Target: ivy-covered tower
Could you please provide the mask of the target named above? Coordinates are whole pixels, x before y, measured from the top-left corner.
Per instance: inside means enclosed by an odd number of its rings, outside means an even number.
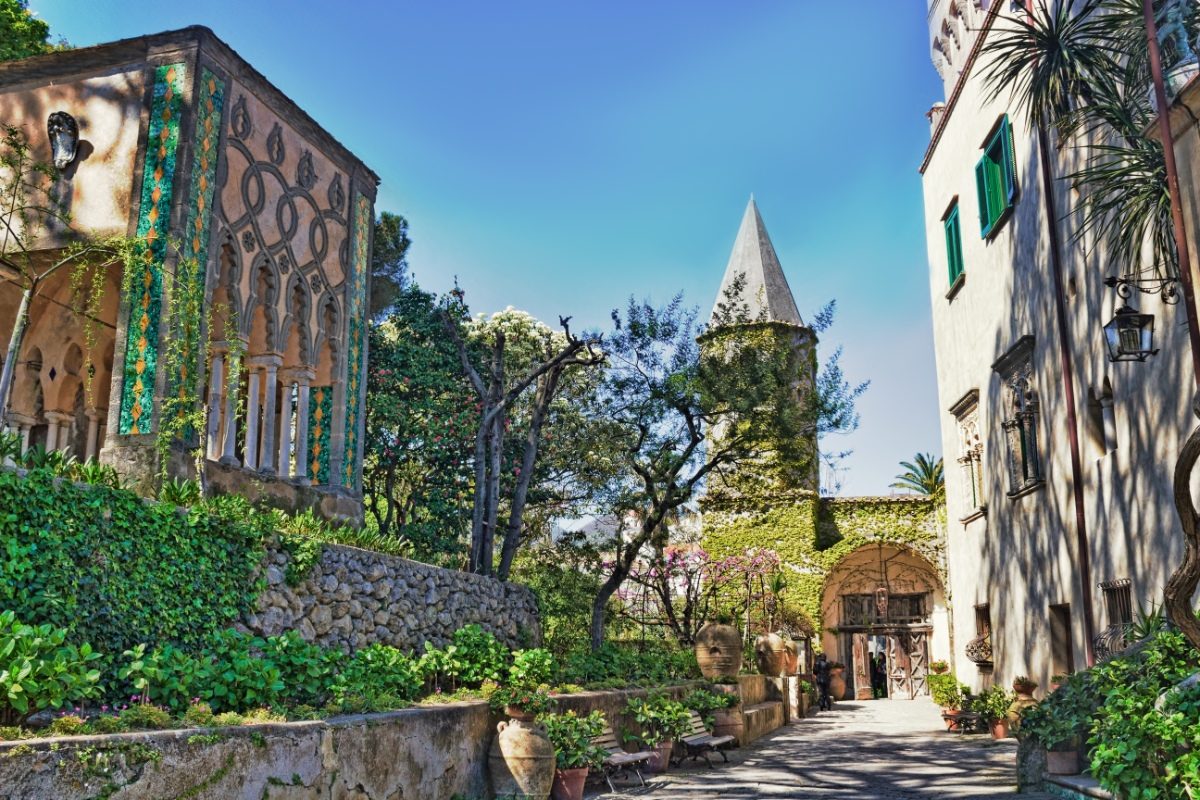
[[[744,464],[732,475],[722,475],[710,482],[706,500],[707,508],[737,511],[744,504],[750,509],[761,509],[764,502],[794,501],[817,496],[819,486],[818,451],[814,405],[809,394],[816,380],[816,335],[802,318],[756,204],[752,195],[741,222],[714,306],[709,328],[701,343],[704,348],[747,348],[763,359],[786,359],[788,371],[794,373],[796,412],[803,417],[813,417],[801,442],[794,436],[767,442],[765,455],[752,464]],[[721,437],[722,429],[717,429],[712,436]]]

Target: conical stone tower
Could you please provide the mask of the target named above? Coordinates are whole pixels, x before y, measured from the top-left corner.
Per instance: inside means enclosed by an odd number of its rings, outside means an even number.
[[[765,358],[786,358],[789,370],[794,371],[797,410],[808,414],[808,398],[815,381],[817,337],[804,322],[752,195],[744,213],[712,312],[709,329],[700,341],[703,348],[754,348]],[[733,473],[719,475],[709,482],[705,504],[708,510],[760,510],[765,506],[817,497],[819,484],[818,449],[815,427],[800,443],[794,440],[768,442],[763,457],[750,464],[743,464]],[[723,427],[712,432],[714,440],[724,435]]]

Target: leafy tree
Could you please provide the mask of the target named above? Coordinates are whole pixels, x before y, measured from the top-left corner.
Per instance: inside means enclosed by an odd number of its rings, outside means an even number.
[[[729,330],[715,329],[703,348],[697,341],[696,310],[685,308],[680,295],[661,308],[631,298],[624,312],[613,311],[614,330],[606,344],[609,366],[602,392],[602,412],[617,443],[624,472],[614,493],[614,512],[625,525],[611,543],[612,557],[609,573],[593,600],[590,639],[594,651],[603,645],[605,609],[647,547],[657,551],[666,547],[669,517],[691,502],[706,480],[730,478],[739,468],[771,456],[785,470],[802,474],[815,471],[817,454],[811,446],[820,431],[836,431],[854,423],[853,404],[866,385],[852,387],[826,370],[814,381],[804,379],[807,357],[785,340],[785,346],[764,349],[758,341],[725,335]]]
[[[929,496],[940,496],[944,491],[944,472],[943,459],[939,457],[935,460],[932,454],[922,453],[917,453],[912,462],[903,461],[899,464],[906,471],[896,476],[897,480],[890,485],[891,488],[905,489],[918,494]]]
[[[54,48],[46,42],[51,32],[48,23],[36,17],[29,11],[27,0],[0,0],[0,61],[10,61],[48,52]]]
[[[597,367],[604,359],[597,350],[598,338],[585,334],[581,339],[570,332],[569,318],[560,318],[562,333],[555,333],[526,314],[510,310],[494,317],[491,325],[478,324],[464,337],[461,322],[448,312],[444,317],[446,329],[458,350],[461,367],[477,397],[478,419],[473,450],[474,488],[469,569],[506,581],[524,532],[523,519],[547,420],[565,379],[577,368]],[[517,405],[531,388],[523,439],[512,472],[514,477],[508,499],[508,519],[503,533],[499,565],[495,565],[495,543],[499,529],[506,437]],[[516,335],[514,353],[508,351],[511,333]]]
[[[364,503],[380,534],[412,542],[415,556],[428,561],[457,561],[463,539],[469,531],[471,492],[471,434],[477,412],[459,365],[457,349],[445,333],[438,298],[407,282],[392,299],[390,316],[370,329],[366,449],[364,460]]]
[[[399,300],[402,292],[409,286],[411,279],[408,273],[407,253],[411,245],[408,222],[403,216],[384,211],[375,222],[371,270],[370,317],[377,320],[386,315]]]

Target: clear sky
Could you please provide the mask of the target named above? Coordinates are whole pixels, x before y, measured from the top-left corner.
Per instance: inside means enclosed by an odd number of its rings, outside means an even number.
[[[664,300],[681,289],[690,302],[710,308],[746,202],[753,192],[803,315],[836,297],[838,322],[822,339],[823,352],[842,344],[849,379],[871,379],[858,432],[829,442],[828,449],[849,449],[842,495],[886,493],[900,461],[921,450],[940,454],[919,165],[930,132],[924,113],[943,91],[929,60],[922,0],[510,0],[367,1],[197,0],[172,3],[125,0],[31,0],[30,6],[60,35],[81,46],[196,24],[207,25],[382,176],[377,209],[403,213],[411,223],[413,273],[425,288],[444,291],[457,275],[475,312],[513,305],[549,321],[572,314],[578,326],[606,326],[609,311],[633,294]]]

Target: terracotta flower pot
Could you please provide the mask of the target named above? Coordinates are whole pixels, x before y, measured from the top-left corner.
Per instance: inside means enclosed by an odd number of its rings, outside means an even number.
[[[590,770],[586,767],[569,769],[556,769],[552,789],[552,797],[556,800],[582,800],[586,779]]]
[[[1019,695],[1026,696],[1031,696],[1037,687],[1037,684],[1014,681],[1012,685],[1013,690]]]
[[[1008,739],[1009,731],[1009,722],[1006,717],[992,722],[990,726],[992,737],[997,740]]]
[[[1070,750],[1046,750],[1046,771],[1051,774],[1058,775],[1072,775],[1079,774],[1082,770],[1080,753],[1078,749]]]
[[[745,728],[744,714],[740,708],[736,708],[714,710],[713,715],[714,720],[713,735],[717,736],[732,735],[739,747],[743,739]]]
[[[705,678],[736,677],[741,670],[742,662],[741,632],[733,626],[710,623],[701,628],[696,637],[695,653],[699,669]]]
[[[647,771],[654,773],[664,773],[668,771],[673,748],[673,742],[667,741],[649,749],[652,754],[647,762]]]
[[[847,686],[844,674],[844,667],[835,667],[830,670],[830,695],[835,700],[840,700],[845,697]]]
[[[520,718],[498,722],[497,733],[490,747],[488,761],[494,796],[522,796],[536,800],[546,800],[549,796],[554,782],[556,767],[554,747],[546,737],[544,727]]]
[[[948,731],[953,731],[957,728],[958,722],[957,717],[961,712],[957,709],[943,709],[944,719]]]

